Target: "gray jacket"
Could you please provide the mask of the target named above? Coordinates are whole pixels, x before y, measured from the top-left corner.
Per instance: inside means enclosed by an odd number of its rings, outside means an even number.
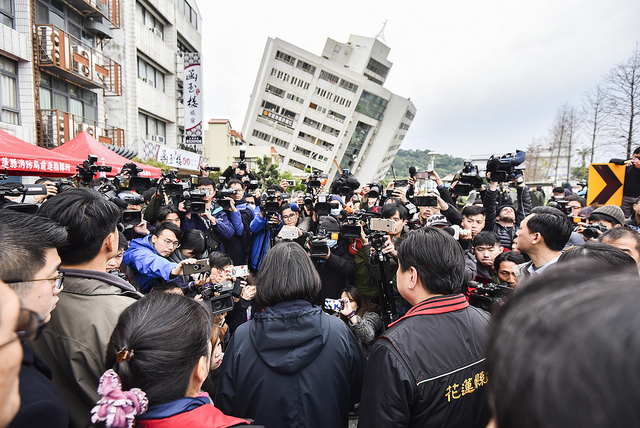
[[[53,382],[60,391],[69,408],[71,427],[85,427],[90,420],[90,411],[99,398],[97,391],[99,379],[106,369],[105,364],[106,348],[113,330],[122,311],[142,296],[130,284],[118,277],[104,272],[69,269],[59,269],[65,274],[64,287],[50,321],[32,347],[50,366],[53,372]]]

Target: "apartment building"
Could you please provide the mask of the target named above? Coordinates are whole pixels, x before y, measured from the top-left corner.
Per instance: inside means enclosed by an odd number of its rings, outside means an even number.
[[[198,145],[187,146],[185,141],[184,74],[184,58],[200,52],[202,19],[194,0],[123,1],[119,0],[4,0],[0,6],[0,128],[24,140],[49,148],[61,145],[82,131],[87,131],[97,139],[124,155],[157,158],[162,148],[184,151],[199,161]]]
[[[250,144],[274,146],[281,157],[281,169],[290,171],[297,176],[303,176],[311,169],[325,172],[331,180],[338,171],[350,170],[363,182],[384,178],[416,114],[416,108],[410,100],[394,94],[383,86],[392,66],[388,58],[390,48],[376,38],[351,35],[345,44],[328,38],[321,57],[280,39],[268,38],[243,127],[243,133]]]

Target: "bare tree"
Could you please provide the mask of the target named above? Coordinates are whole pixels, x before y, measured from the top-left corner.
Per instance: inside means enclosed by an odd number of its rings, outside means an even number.
[[[565,104],[559,108],[555,121],[551,130],[551,161],[549,167],[554,164],[554,169],[553,180],[558,182],[558,172],[561,165],[566,167],[566,182],[570,177],[570,171],[572,152],[572,147],[575,143],[575,138],[577,119],[574,108],[570,104]]]
[[[594,158],[596,151],[596,147],[600,146],[600,138],[602,133],[607,129],[610,116],[607,108],[607,89],[600,85],[598,85],[587,92],[585,96],[585,102],[582,107],[582,124],[590,142],[589,159],[590,164],[594,162]],[[584,154],[584,150],[581,155]]]
[[[631,157],[633,146],[636,142],[637,127],[636,123],[640,114],[640,51],[637,46],[631,57],[624,62],[614,67],[606,78],[606,81],[609,87],[608,105],[612,115],[615,119],[615,128],[614,139],[623,144],[626,150],[627,160]]]

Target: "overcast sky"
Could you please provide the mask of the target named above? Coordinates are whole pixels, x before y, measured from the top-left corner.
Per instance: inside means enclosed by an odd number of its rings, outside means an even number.
[[[596,85],[610,68],[630,57],[640,37],[640,0],[454,0],[444,1],[422,0],[398,1],[325,0],[321,2],[226,1],[196,0],[203,17],[204,119],[227,118],[235,130],[241,130],[267,37],[280,38],[317,55],[321,54],[327,37],[346,43],[350,34],[375,37],[386,23],[383,40],[390,50],[389,60],[394,64],[384,86],[399,96],[410,98],[418,109],[401,149],[427,149],[460,157],[490,153],[500,154],[527,147],[534,139],[547,136],[559,106],[567,102],[579,107],[586,90]]]

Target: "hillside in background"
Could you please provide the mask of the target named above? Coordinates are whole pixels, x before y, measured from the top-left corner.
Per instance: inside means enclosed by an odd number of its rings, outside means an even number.
[[[409,166],[415,166],[418,171],[425,170],[430,164],[429,150],[407,150],[399,149],[393,164],[397,178],[409,178]],[[464,160],[463,158],[456,158],[449,155],[444,155],[438,154],[435,158],[434,168],[439,175],[443,178],[449,174],[454,174],[462,168]],[[389,170],[386,179],[392,178],[391,170]]]

